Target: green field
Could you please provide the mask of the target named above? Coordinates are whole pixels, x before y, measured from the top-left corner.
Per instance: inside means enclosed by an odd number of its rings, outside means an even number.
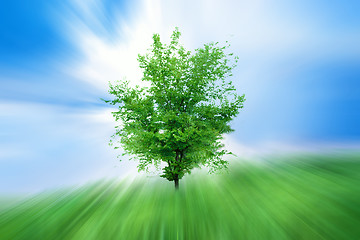
[[[105,181],[87,185],[76,189],[65,189],[37,195],[14,205],[0,208],[0,239],[84,239],[88,240],[117,239],[195,239],[212,239],[216,240],[227,239],[315,239],[360,239],[360,154],[338,154],[330,156],[310,155],[266,158],[256,163],[239,160],[232,161],[228,174],[208,175],[201,173],[186,176],[180,183],[180,190],[175,192],[173,184],[161,179],[141,179],[131,182],[115,182]]]

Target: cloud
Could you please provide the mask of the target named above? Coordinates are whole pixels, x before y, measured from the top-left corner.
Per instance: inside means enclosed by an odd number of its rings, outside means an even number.
[[[192,1],[188,0],[180,1],[170,1],[162,0],[163,14],[166,24],[177,25],[186,32],[199,47],[203,42],[214,41],[223,41],[230,40],[234,49],[241,59],[248,61],[261,62],[265,65],[291,56],[309,59],[334,57],[339,55],[350,54],[354,56],[360,52],[360,48],[357,43],[360,39],[360,19],[346,22],[336,17],[336,9],[330,8],[331,4],[325,6],[305,1],[300,4],[288,3],[282,1],[248,0],[235,1],[229,0]],[[352,11],[342,6],[336,6],[344,11]],[[337,27],[341,21],[343,27]]]
[[[135,162],[124,161],[120,163],[116,157],[121,152],[112,150],[107,144],[114,131],[115,122],[113,121],[110,108],[84,109],[77,109],[49,104],[25,103],[13,102],[0,104],[0,123],[2,127],[1,138],[1,151],[0,161],[1,165],[0,174],[0,189],[4,192],[32,192],[56,186],[65,186],[82,183],[106,177],[121,177],[136,172]]]
[[[136,10],[131,12],[130,17],[126,19],[121,18],[121,15],[114,19],[116,27],[110,40],[100,31],[98,25],[102,23],[96,20],[102,15],[103,7],[99,1],[95,1],[90,3],[78,2],[76,6],[85,17],[80,17],[75,15],[68,19],[66,26],[69,38],[77,47],[79,51],[79,59],[75,62],[66,66],[64,70],[73,76],[100,89],[104,90],[108,88],[108,81],[113,81],[126,78],[135,84],[139,84],[142,76],[137,60],[138,53],[145,53],[152,43],[152,34],[156,32],[163,33],[163,25],[160,2],[147,0],[133,6]],[[87,26],[86,19],[96,23],[95,26]]]

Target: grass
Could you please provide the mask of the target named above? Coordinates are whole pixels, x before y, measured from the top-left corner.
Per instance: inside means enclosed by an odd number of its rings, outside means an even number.
[[[180,190],[175,193],[173,184],[159,180],[136,180],[130,184],[126,182],[99,182],[76,189],[71,189],[37,195],[20,203],[0,209],[0,239],[84,239],[88,240],[95,239],[210,239],[277,239],[360,239],[360,154],[344,154],[333,156],[292,156],[268,159],[260,163],[253,163],[237,160],[232,163],[230,173],[221,175],[206,175],[201,173],[187,176],[180,182]]]

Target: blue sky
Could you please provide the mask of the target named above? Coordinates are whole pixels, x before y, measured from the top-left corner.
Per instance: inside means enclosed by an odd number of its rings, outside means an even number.
[[[259,1],[241,0],[177,1],[155,0],[121,1],[109,0],[75,1],[52,1],[36,0],[31,2],[15,0],[0,3],[0,194],[39,191],[50,188],[79,184],[105,177],[123,176],[135,172],[136,163],[124,161],[120,163],[116,157],[117,153],[107,145],[115,125],[110,113],[113,110],[99,100],[107,97],[107,82],[125,78],[138,84],[141,74],[136,61],[137,53],[144,53],[151,43],[152,33],[160,33],[165,42],[176,25],[181,29],[184,46],[193,49],[211,41],[230,41],[232,51],[240,57],[239,65],[235,71],[233,80],[240,93],[246,93],[245,107],[232,124],[236,131],[227,138],[228,148],[240,154],[247,152],[259,152],[270,146],[277,150],[298,146],[313,147],[326,145],[333,146],[359,146],[360,130],[360,5],[358,1]]]

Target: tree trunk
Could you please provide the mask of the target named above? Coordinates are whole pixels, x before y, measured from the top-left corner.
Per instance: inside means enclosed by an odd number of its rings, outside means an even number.
[[[175,189],[178,190],[179,188],[179,176],[180,175],[176,174],[174,176]],[[175,168],[178,168],[180,154],[179,151],[176,151],[176,153],[175,160],[177,164],[176,166],[178,166]]]
[[[177,174],[176,173],[174,181],[175,185],[175,189],[178,190],[179,188],[179,179]]]

